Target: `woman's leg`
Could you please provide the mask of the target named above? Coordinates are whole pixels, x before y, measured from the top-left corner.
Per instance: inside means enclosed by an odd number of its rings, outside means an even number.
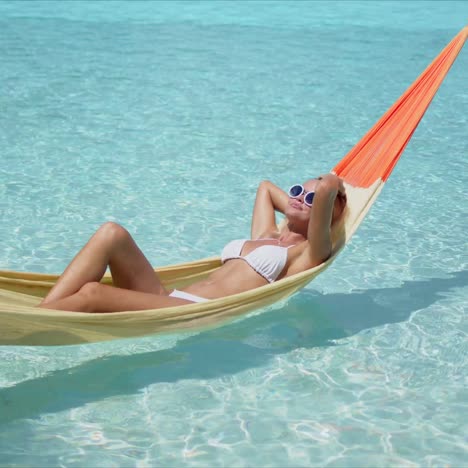
[[[41,304],[40,307],[51,309],[79,312],[110,312],[155,309],[183,305],[192,303],[192,301],[163,295],[158,295],[146,292],[134,291],[114,287],[95,282],[91,282],[86,284],[76,293],[62,299],[51,301],[46,304]]]
[[[99,282],[102,278],[108,266],[110,267],[114,285],[120,288],[162,295],[168,294],[150,264],[127,231],[116,223],[108,222],[100,227],[69,265],[41,304],[43,306],[70,296],[78,292],[86,283]]]

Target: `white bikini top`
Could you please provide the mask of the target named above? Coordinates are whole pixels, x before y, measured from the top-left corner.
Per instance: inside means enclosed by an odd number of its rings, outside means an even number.
[[[247,255],[241,256],[242,250],[248,239],[239,239],[229,242],[222,251],[221,258],[223,263],[232,259],[241,259],[245,261],[258,273],[270,283],[274,282],[281,273],[287,261],[287,251],[289,247],[284,247],[276,245],[262,245],[256,248]],[[260,240],[267,240],[265,239],[257,239]]]

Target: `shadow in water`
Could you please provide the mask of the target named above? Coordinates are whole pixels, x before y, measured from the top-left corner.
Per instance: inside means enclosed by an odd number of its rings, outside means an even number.
[[[333,341],[373,327],[406,320],[412,312],[430,306],[443,294],[452,289],[468,285],[468,270],[451,274],[446,278],[404,282],[400,287],[324,295],[313,291],[303,291],[292,298],[283,307],[246,318],[237,322],[181,340],[173,348],[126,356],[118,355],[92,360],[74,367],[55,371],[41,377],[22,382],[12,387],[0,389],[0,425],[24,418],[33,418],[45,413],[62,411],[113,396],[136,393],[149,385],[160,382],[175,382],[182,379],[209,379],[238,373],[247,369],[262,366],[276,355],[286,353],[294,349],[337,345]]]

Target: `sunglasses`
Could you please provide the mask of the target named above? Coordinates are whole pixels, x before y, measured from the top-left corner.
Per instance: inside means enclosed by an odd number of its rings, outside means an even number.
[[[296,199],[300,197],[304,194],[304,204],[305,204],[309,207],[311,207],[315,194],[315,192],[311,191],[310,192],[306,192],[304,187],[300,184],[296,184],[296,185],[291,186],[288,192],[289,197],[291,198],[295,198]]]

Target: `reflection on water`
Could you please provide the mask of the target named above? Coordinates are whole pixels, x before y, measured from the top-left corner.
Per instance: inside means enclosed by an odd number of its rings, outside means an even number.
[[[39,378],[25,381],[9,388],[0,389],[0,422],[4,423],[23,418],[34,418],[45,412],[57,412],[116,395],[125,395],[135,393],[156,382],[175,382],[181,379],[213,379],[263,365],[275,355],[284,354],[294,349],[336,345],[336,340],[358,333],[363,330],[408,319],[412,312],[428,307],[444,293],[454,288],[465,286],[468,282],[468,271],[460,271],[443,278],[434,278],[429,280],[404,282],[401,287],[358,291],[348,294],[325,294],[304,290],[289,300],[284,307],[255,315],[216,329],[181,340],[171,349],[125,356],[116,355],[92,360],[78,366],[53,372]]]

